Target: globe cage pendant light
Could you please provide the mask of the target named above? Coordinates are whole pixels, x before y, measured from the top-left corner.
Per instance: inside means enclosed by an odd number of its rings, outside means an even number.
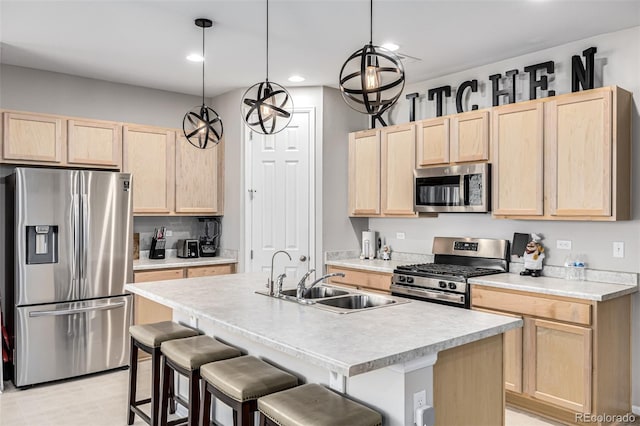
[[[183,132],[188,141],[194,146],[201,149],[206,149],[216,146],[220,141],[223,135],[223,124],[221,119],[217,112],[205,104],[205,29],[212,27],[213,24],[211,20],[204,18],[199,18],[194,21],[196,26],[202,28],[202,105],[195,107],[186,113],[183,119]]]
[[[258,133],[267,135],[277,133],[287,127],[292,118],[293,106],[293,102],[291,97],[287,90],[279,84],[269,81],[269,0],[266,0],[266,80],[252,86],[244,93],[241,107],[243,120],[250,129]]]
[[[380,46],[374,46],[372,42],[373,22],[373,0],[370,0],[370,38],[369,43],[349,56],[341,68],[339,80],[339,85],[344,101],[353,109],[361,113],[375,116],[379,116],[393,106],[400,96],[404,88],[405,80],[405,74],[403,65],[398,56],[394,53]]]

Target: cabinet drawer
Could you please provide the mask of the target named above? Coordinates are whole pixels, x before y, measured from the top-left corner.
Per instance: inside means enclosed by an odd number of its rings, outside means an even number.
[[[201,277],[210,276],[230,274],[234,273],[235,265],[233,264],[226,264],[222,265],[217,265],[198,267],[192,267],[187,269],[187,278]]]
[[[474,286],[471,291],[472,301],[473,306],[544,318],[552,319],[586,325],[591,325],[591,305],[588,304],[564,300],[560,300],[520,293],[516,293],[500,291]]]
[[[328,273],[341,272],[345,274],[345,277],[331,277],[329,280],[330,283],[370,288],[375,290],[379,290],[389,292],[392,276],[391,274],[387,274],[371,272],[367,272],[348,269],[329,266],[327,269]]]
[[[134,283],[138,283],[156,281],[179,279],[184,278],[184,271],[181,267],[176,269],[167,269],[147,271],[134,272]]]

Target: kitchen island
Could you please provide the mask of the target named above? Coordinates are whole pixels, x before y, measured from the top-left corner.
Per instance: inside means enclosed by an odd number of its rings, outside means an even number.
[[[495,425],[504,423],[503,356],[502,332],[522,326],[522,320],[509,317],[415,301],[346,314],[340,314],[286,300],[273,298],[254,293],[265,290],[266,273],[249,273],[223,276],[196,278],[128,285],[127,290],[172,308],[175,320],[195,327],[252,355],[259,356],[297,375],[302,381],[323,383],[381,412],[386,425],[412,425],[414,421],[414,396],[435,409],[436,425],[462,424]]]

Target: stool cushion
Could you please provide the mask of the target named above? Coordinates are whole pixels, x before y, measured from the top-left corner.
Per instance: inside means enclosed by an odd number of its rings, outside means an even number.
[[[138,325],[134,325],[129,328],[129,332],[134,339],[147,346],[152,347],[159,347],[161,343],[170,340],[195,336],[199,335],[198,331],[181,325],[171,321],[166,321],[157,323]]]
[[[241,402],[256,399],[262,396],[297,386],[296,377],[269,364],[253,356],[243,356],[236,358],[210,363],[202,366],[200,371],[201,377],[223,393],[235,400]]]
[[[227,345],[209,336],[201,335],[193,337],[168,341],[161,343],[161,352],[169,359],[183,368],[189,370],[199,369],[204,364],[212,362],[241,356],[241,352],[237,349]]]
[[[317,384],[308,384],[262,397],[258,399],[258,410],[281,426],[378,426],[382,424],[382,418],[378,412],[346,398]]]

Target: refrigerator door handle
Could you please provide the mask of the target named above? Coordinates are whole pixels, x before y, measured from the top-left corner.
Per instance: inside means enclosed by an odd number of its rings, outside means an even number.
[[[81,257],[82,255],[81,266],[81,282],[83,287],[86,286],[87,257],[88,237],[88,197],[85,192],[82,196],[81,205],[82,203],[82,250]]]
[[[119,308],[124,306],[126,302],[122,301],[116,303],[99,305],[95,306],[91,306],[79,308],[69,309],[52,310],[44,311],[37,311],[29,312],[29,317],[57,316],[68,315],[78,313],[96,311],[111,310]]]

